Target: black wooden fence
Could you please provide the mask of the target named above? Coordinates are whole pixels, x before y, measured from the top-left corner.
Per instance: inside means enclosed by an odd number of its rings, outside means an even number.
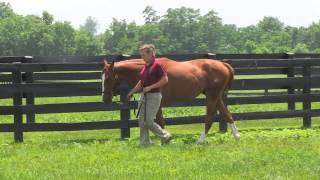
[[[102,66],[101,62],[104,58],[117,61],[139,57],[137,56],[118,55],[120,56],[69,57],[0,57],[0,99],[13,98],[13,106],[4,106],[0,104],[0,115],[14,115],[14,123],[0,123],[0,132],[14,132],[14,138],[17,143],[23,141],[23,132],[40,131],[71,131],[105,129],[121,129],[121,138],[130,137],[130,128],[138,126],[137,120],[130,117],[130,110],[137,107],[137,101],[126,101],[126,95],[129,89],[126,84],[122,84],[120,99],[121,103],[106,104],[102,102],[96,102],[53,104],[47,104],[35,105],[35,98],[40,97],[101,96],[101,82],[86,82],[82,80],[100,80]],[[219,59],[232,65],[235,69],[237,75],[287,75],[283,78],[243,79],[235,79],[230,94],[238,93],[238,96],[231,96],[226,99],[226,105],[247,104],[288,103],[288,111],[256,112],[235,113],[233,115],[236,120],[254,120],[278,118],[284,118],[303,117],[303,127],[311,127],[311,117],[320,116],[320,109],[311,109],[311,102],[320,102],[320,93],[317,93],[317,88],[320,88],[320,54],[314,54],[200,54],[188,54],[184,55],[162,55],[180,61],[201,58]],[[80,112],[113,111],[120,110],[120,120],[116,121],[83,122],[79,123],[36,123],[35,114]],[[187,117],[166,118],[168,125],[199,123],[203,122],[204,116],[191,116]],[[197,99],[187,103],[172,103],[169,107],[205,106],[205,99]],[[226,123],[217,115],[214,120],[219,122],[221,131],[226,131]],[[299,110],[295,108],[295,102],[303,102],[303,109]],[[249,90],[262,90],[266,92],[251,94]],[[286,90],[281,92],[270,92],[270,90]],[[81,80],[80,82],[68,82],[68,80]],[[23,115],[26,115],[26,123],[23,122]],[[22,103],[25,97],[26,103]]]

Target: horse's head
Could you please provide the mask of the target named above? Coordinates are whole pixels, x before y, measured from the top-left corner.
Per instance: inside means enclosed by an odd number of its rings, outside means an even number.
[[[105,103],[109,103],[112,102],[112,97],[119,94],[120,84],[118,77],[114,70],[114,61],[110,64],[107,63],[107,61],[103,60],[104,67],[102,71],[102,90],[103,100]]]

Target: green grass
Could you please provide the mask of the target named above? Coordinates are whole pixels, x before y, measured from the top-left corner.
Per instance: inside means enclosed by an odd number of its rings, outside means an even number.
[[[149,147],[142,147],[138,146],[139,138],[139,128],[131,128],[131,138],[124,140],[119,139],[120,134],[119,130],[104,130],[65,132],[36,132],[24,133],[24,143],[18,144],[13,143],[13,133],[0,133],[0,179],[300,179],[318,179],[320,172],[320,118],[312,118],[312,129],[302,129],[302,118],[292,118],[290,119],[281,119],[249,121],[238,121],[237,125],[241,134],[241,138],[239,142],[234,141],[230,133],[218,133],[218,124],[214,123],[206,143],[202,145],[195,144],[203,128],[202,124],[167,126],[168,131],[172,133],[174,137],[170,145],[161,146],[158,138],[152,136],[153,145]],[[91,112],[89,113],[65,113],[41,115],[36,115],[36,121],[40,123],[47,122],[75,122],[109,120],[119,120],[119,112]],[[275,104],[253,105],[230,106],[231,112],[278,111],[288,109],[284,102]],[[164,117],[204,115],[205,107],[187,107],[185,108],[164,108]],[[36,99],[36,104],[42,104],[72,102],[100,102],[102,97],[72,97],[67,99],[63,98],[42,98]],[[0,116],[0,123],[12,123],[12,116]],[[1,105],[11,105],[13,101],[0,99]],[[320,103],[312,103],[313,108],[320,109]],[[301,103],[297,103],[297,109],[301,109]]]
[[[129,140],[118,140],[119,130],[47,133],[26,133],[26,141],[22,144],[12,144],[10,139],[12,135],[5,133],[0,140],[0,179],[7,179],[317,179],[320,172],[320,156],[320,130],[319,126],[311,129],[287,128],[279,128],[271,130],[252,130],[245,128],[239,122],[242,138],[239,142],[235,142],[229,133],[224,134],[212,131],[209,136],[206,144],[200,145],[195,144],[202,126],[197,125],[171,126],[167,129],[175,135],[171,144],[164,146],[159,145],[160,141],[152,136],[154,145],[147,147],[138,147],[138,128],[131,130],[132,136]]]

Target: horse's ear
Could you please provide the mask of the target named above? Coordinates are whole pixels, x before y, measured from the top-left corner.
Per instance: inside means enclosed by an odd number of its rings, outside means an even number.
[[[108,63],[106,59],[104,59],[103,62],[103,63],[105,67]]]
[[[102,62],[103,67],[102,72],[104,72],[108,69],[105,69],[108,67],[108,63],[106,59],[105,58]]]
[[[111,71],[114,67],[115,60],[114,62],[113,60],[109,67],[109,68]]]

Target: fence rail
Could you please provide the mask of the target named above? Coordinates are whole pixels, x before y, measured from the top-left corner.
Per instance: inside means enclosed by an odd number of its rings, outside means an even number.
[[[13,123],[8,124],[0,123],[0,132],[14,132],[14,138],[17,143],[23,141],[23,132],[40,131],[69,131],[103,129],[121,129],[121,138],[130,137],[130,128],[138,126],[137,120],[130,117],[130,111],[138,106],[136,101],[126,101],[125,99],[128,88],[123,84],[119,103],[106,104],[102,102],[89,102],[46,104],[34,104],[35,98],[40,97],[101,96],[101,84],[100,79],[102,66],[101,62],[104,58],[117,61],[134,58],[138,58],[138,56],[116,55],[112,56],[78,57],[0,57],[0,98],[13,98],[13,106],[6,106],[0,105],[0,115],[14,115]],[[216,54],[188,54],[186,55],[162,55],[180,61],[201,58],[219,59],[232,65],[237,75],[243,75],[234,80],[229,97],[225,100],[228,105],[277,103],[288,103],[288,111],[254,112],[236,113],[232,114],[236,120],[251,120],[302,117],[304,127],[311,127],[311,117],[320,116],[320,110],[311,108],[311,102],[320,102],[320,94],[313,90],[320,87],[320,54],[237,54]],[[35,114],[87,112],[94,112],[96,111],[120,111],[120,120],[114,121],[107,121],[72,123],[36,123]],[[203,116],[166,118],[168,125],[203,123]],[[197,98],[190,102],[174,102],[166,107],[180,107],[205,106],[205,99]],[[215,116],[214,120],[220,123],[220,130],[226,131],[226,125],[220,116]],[[303,110],[295,110],[295,102],[302,102]],[[263,78],[251,78],[245,75],[263,75]],[[23,123],[23,115],[26,115],[26,123]],[[26,103],[22,104],[24,98],[26,99]],[[249,93],[253,90],[260,92]]]

